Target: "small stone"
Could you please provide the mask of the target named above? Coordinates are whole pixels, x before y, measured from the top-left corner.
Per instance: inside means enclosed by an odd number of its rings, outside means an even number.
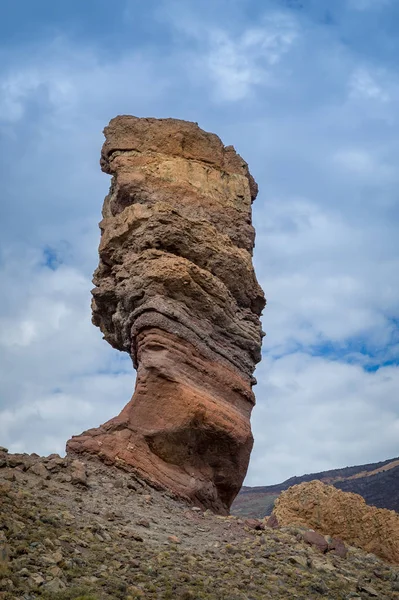
[[[119,478],[115,480],[113,486],[117,489],[123,489],[125,486],[124,480],[121,478]]]
[[[357,590],[360,592],[365,592],[371,596],[374,597],[378,597],[379,593],[370,585],[366,583],[359,581],[357,585]]]
[[[260,566],[268,566],[269,563],[268,563],[267,559],[263,558],[253,558],[252,560],[252,564],[255,566],[259,567]]]
[[[62,562],[63,558],[62,552],[59,550],[50,555],[46,555],[42,556],[42,562],[46,564],[53,565]]]
[[[292,556],[288,557],[288,561],[292,564],[297,564],[301,566],[306,568],[308,565],[308,561],[306,557],[305,556],[295,555],[296,556]]]
[[[342,558],[346,558],[348,551],[346,546],[344,542],[339,538],[331,538],[331,539],[328,544],[328,551],[332,551],[337,555]]]
[[[150,523],[147,519],[143,518],[142,518],[136,522],[136,524],[143,527],[148,528],[150,527]]]
[[[145,596],[144,591],[139,588],[134,586],[130,586],[128,589],[128,593],[131,595],[128,597],[137,598],[141,598]]]
[[[199,507],[195,506],[191,508],[192,511],[197,512],[202,512],[202,509]]]
[[[45,580],[43,576],[42,575],[38,573],[33,573],[35,574],[30,575],[29,580],[30,585],[38,587],[44,584]]]
[[[258,530],[264,530],[265,528],[265,526],[260,520],[256,519],[247,519],[244,521],[244,525],[249,528],[251,529]]]
[[[60,472],[55,475],[55,478],[58,482],[63,483],[69,483],[72,481],[72,477],[68,473]]]
[[[54,577],[61,577],[63,573],[62,569],[61,568],[57,566],[53,566],[47,571]]]
[[[56,472],[60,471],[60,469],[66,466],[66,460],[62,458],[57,455],[53,455],[53,456],[47,463],[47,469],[52,472]]]
[[[121,532],[121,536],[124,537],[132,539],[139,542],[143,542],[144,541],[141,535],[139,534],[135,531],[131,529],[126,529],[122,531]]]
[[[11,454],[7,456],[7,460],[8,466],[12,468],[21,467],[25,470],[30,466],[31,466],[32,462],[28,454]]]
[[[72,525],[75,523],[75,517],[71,512],[67,511],[62,511],[60,515],[64,522],[67,526]]]
[[[139,568],[141,564],[138,560],[133,559],[133,560],[130,561],[130,566],[133,568]]]
[[[50,474],[44,464],[40,462],[38,462],[34,464],[29,468],[29,473],[34,473],[34,474],[47,480],[50,479]]]
[[[95,576],[89,576],[81,578],[82,579],[84,583],[88,583],[89,585],[91,584],[95,584],[98,580],[99,578]]]
[[[303,537],[304,541],[320,550],[322,553],[326,552],[328,548],[328,544],[325,539],[322,535],[312,530],[304,531]]]
[[[167,537],[168,541],[175,544],[180,544],[181,542],[181,540],[177,537],[178,536],[172,535]]]
[[[375,570],[373,571],[373,575],[379,579],[384,580],[389,579],[389,576],[387,572],[384,573],[383,571]]]
[[[267,519],[266,524],[266,526],[270,528],[276,529],[279,527],[279,523],[277,518],[275,514],[274,513]]]
[[[87,474],[85,464],[77,460],[73,460],[71,464],[71,481],[73,485],[78,485],[78,484],[86,486],[88,485],[87,478]]]
[[[151,503],[152,501],[152,496],[150,495],[144,495],[143,497],[146,503]]]
[[[328,561],[320,558],[315,558],[311,560],[312,568],[313,568],[319,571],[330,572],[334,572],[336,569],[334,565]]]
[[[6,481],[1,483],[0,484],[0,495],[7,495],[11,490],[12,486],[10,481]]]
[[[14,588],[15,587],[13,581],[10,579],[6,579],[2,578],[1,581],[1,589],[4,591],[12,591]],[[0,595],[0,598],[4,597],[3,595]],[[0,592],[0,594],[2,594],[2,592]]]
[[[320,594],[326,594],[329,590],[329,589],[325,582],[321,579],[317,581],[312,583],[310,587],[311,587],[311,589]]]
[[[53,579],[42,585],[43,589],[44,589],[50,593],[57,593],[65,589],[66,587],[65,583],[59,578],[57,577]]]
[[[0,565],[8,562],[10,558],[10,552],[9,547],[5,542],[1,541],[0,544]]]

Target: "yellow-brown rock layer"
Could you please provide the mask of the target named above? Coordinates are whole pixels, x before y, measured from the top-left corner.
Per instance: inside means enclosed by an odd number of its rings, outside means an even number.
[[[317,532],[341,538],[348,543],[372,553],[387,561],[394,563],[399,563],[399,516],[396,512],[367,505],[360,495],[342,491],[332,486],[326,485],[318,481],[311,481],[294,486],[283,492],[276,501],[273,513],[277,518],[280,525],[301,525],[313,528]]]
[[[245,162],[231,146],[225,147],[218,136],[202,131],[197,124],[173,119],[143,119],[124,115],[113,119],[104,132],[106,137],[101,156],[101,169],[112,176],[110,191],[104,202],[98,268],[94,275],[93,322],[112,346],[131,355],[137,378],[134,396],[118,417],[101,426],[74,437],[67,444],[68,453],[96,454],[107,461],[127,465],[149,480],[221,513],[227,512],[245,477],[253,442],[249,418],[255,399],[252,391],[254,367],[260,358],[262,332],[259,318],[266,301],[254,274],[252,257],[255,236],[251,221],[251,204],[257,193],[257,186]]]

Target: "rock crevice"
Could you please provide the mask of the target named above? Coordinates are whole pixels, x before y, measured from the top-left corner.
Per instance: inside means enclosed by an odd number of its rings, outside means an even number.
[[[225,147],[217,136],[201,130],[197,124],[173,119],[143,119],[124,115],[113,119],[104,132],[106,137],[101,156],[101,169],[112,176],[110,191],[104,202],[98,267],[95,273],[92,308],[93,320],[113,347],[130,354],[137,372],[136,388],[132,399],[119,416],[98,428],[74,437],[67,444],[68,452],[74,454],[95,454],[108,461],[127,465],[149,480],[218,512],[227,512],[245,477],[253,441],[250,426],[250,413],[254,404],[253,371],[260,358],[262,332],[259,318],[265,303],[263,292],[256,279],[251,260],[255,235],[251,220],[251,205],[257,194],[257,186],[245,162],[231,146]]]

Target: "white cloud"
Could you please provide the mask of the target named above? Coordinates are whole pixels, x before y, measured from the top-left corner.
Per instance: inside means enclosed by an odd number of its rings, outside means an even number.
[[[112,417],[120,410],[133,392],[133,378],[131,373],[109,374],[99,373],[85,374],[76,381],[70,381],[71,371],[66,378],[59,377],[57,381],[60,387],[52,390],[49,386],[39,385],[32,389],[25,388],[18,404],[4,409],[0,409],[0,436],[2,443],[14,452],[33,452],[45,454],[56,452],[62,455],[65,451],[65,442],[71,435],[100,424]],[[26,363],[26,356],[20,361],[23,367]]]
[[[0,271],[1,287],[9,291],[9,297],[22,298],[19,302],[3,308],[4,315],[1,322],[0,355],[2,374],[0,381],[0,394],[2,401],[0,408],[0,440],[13,451],[26,450],[40,452],[63,451],[66,440],[71,434],[98,424],[115,415],[129,398],[132,392],[134,377],[130,361],[122,359],[122,355],[110,350],[90,321],[90,282],[78,269],[62,266],[55,271],[28,261],[24,264],[20,262],[8,263],[7,268]],[[12,267],[19,267],[18,279],[14,274]],[[50,442],[57,439],[56,445],[52,447]]]
[[[299,35],[299,29],[293,17],[285,13],[267,13],[258,26],[245,28],[239,33],[230,33],[227,28],[220,28],[200,18],[194,20],[186,14],[177,14],[170,18],[172,25],[190,40],[195,42],[200,50],[192,55],[196,67],[194,76],[203,79],[210,79],[214,87],[214,96],[219,101],[235,101],[242,100],[252,93],[255,86],[275,86],[280,84],[276,69],[295,43]],[[193,66],[188,62],[190,70]]]
[[[382,79],[382,75],[372,74],[369,69],[362,67],[357,67],[351,77],[349,85],[350,92],[350,96],[354,98],[367,98],[371,100],[376,100],[384,103],[389,101],[391,99],[389,94],[382,83],[378,82],[378,79]]]
[[[222,99],[233,100],[239,100],[245,98],[250,91],[252,86],[261,83],[267,76],[266,71],[245,53],[246,47],[241,47],[230,39],[222,30],[221,32],[214,32],[212,36],[211,47],[206,62],[210,74],[216,85],[218,97]]]
[[[386,163],[382,159],[371,152],[361,148],[346,148],[335,152],[332,158],[339,166],[348,171],[349,176],[357,176],[361,182],[375,183],[380,185],[384,185],[393,183],[397,183],[399,178],[397,172],[394,166]]]
[[[255,449],[246,483],[250,485],[267,485],[282,481],[294,475],[382,460],[397,455],[397,438],[399,430],[399,418],[396,403],[399,380],[399,367],[385,367],[376,372],[366,372],[359,366],[307,355],[301,352],[277,360],[265,359],[256,373],[259,383],[256,393],[266,400],[257,404],[252,420],[255,440]]]
[[[214,81],[218,98],[225,100],[241,100],[250,93],[253,86],[258,85],[277,84],[277,78],[273,76],[271,68],[277,66],[284,56],[288,52],[298,36],[296,26],[293,20],[284,16],[276,15],[265,22],[262,27],[247,29],[238,39],[234,39],[228,35],[226,31],[213,31],[210,35],[209,51],[206,64],[209,68],[210,76]]]
[[[392,330],[391,316],[397,309],[397,300],[399,289],[394,273],[399,266],[399,257],[392,261],[389,248],[382,254],[375,254],[374,245],[384,234],[385,228],[351,224],[344,220],[341,212],[302,199],[272,198],[263,211],[258,228],[256,260],[258,275],[265,288],[268,299],[268,305],[264,318],[266,332],[265,351],[278,355],[301,346],[317,345],[329,342],[345,345],[345,341],[360,336],[380,346],[387,344]]]
[[[384,7],[392,4],[392,0],[349,0],[349,7],[355,10],[362,11],[374,10],[378,10]]]

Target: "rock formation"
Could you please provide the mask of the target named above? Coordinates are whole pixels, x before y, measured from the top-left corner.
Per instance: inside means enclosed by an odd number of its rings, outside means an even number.
[[[276,501],[273,513],[278,521],[279,525],[301,525],[311,527],[317,532],[341,538],[348,543],[370,552],[391,563],[399,563],[399,515],[394,511],[368,506],[360,495],[339,490],[332,486],[323,484],[319,480],[294,486],[283,492]]]
[[[251,259],[255,236],[251,221],[251,204],[257,194],[257,186],[245,162],[230,145],[225,147],[217,136],[201,130],[197,124],[173,119],[143,119],[122,115],[112,120],[104,132],[106,137],[101,156],[101,169],[112,176],[110,191],[104,202],[98,267],[94,275],[93,320],[113,347],[130,354],[137,373],[135,392],[131,400],[118,416],[101,426],[74,437],[67,444],[68,454],[95,454],[105,461],[133,469],[142,477],[217,512],[226,513],[239,490],[246,473],[253,442],[250,425],[250,414],[254,404],[253,371],[261,356],[261,329],[259,317],[265,304],[264,296],[255,276]]]
[[[255,518],[262,518],[272,513],[275,500],[281,492],[294,485],[315,480],[319,480],[326,484],[331,484],[343,491],[356,493],[361,495],[369,505],[394,510],[399,513],[399,457],[383,461],[307,474],[290,478],[281,483],[275,485],[251,487],[246,486],[242,487],[231,508],[231,512],[239,516]]]

